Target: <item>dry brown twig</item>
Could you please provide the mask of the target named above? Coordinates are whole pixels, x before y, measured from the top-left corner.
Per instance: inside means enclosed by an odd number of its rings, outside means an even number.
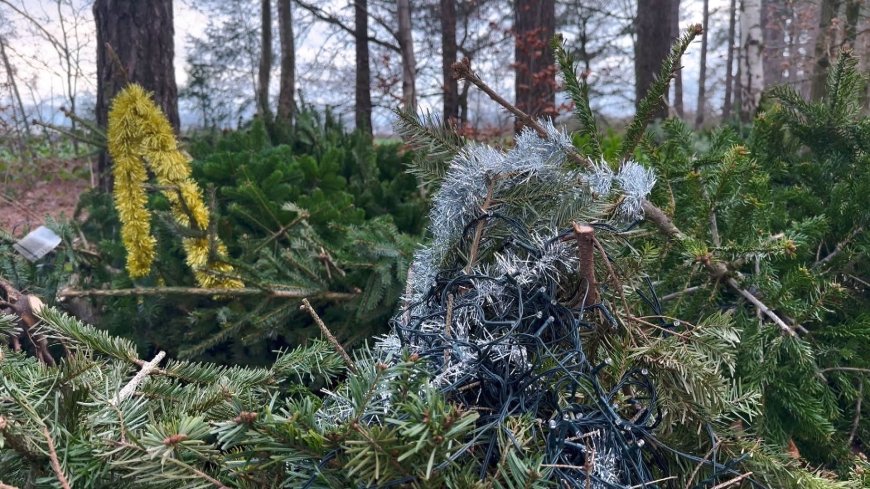
[[[50,465],[63,489],[71,489],[69,481],[64,473],[56,452],[54,442],[47,427],[43,426],[42,432],[48,446]]]
[[[76,297],[108,297],[174,295],[236,297],[245,296],[265,296],[275,298],[294,299],[298,298],[311,297],[328,300],[351,300],[359,295],[355,293],[335,292],[320,292],[298,288],[277,289],[246,287],[248,288],[208,288],[186,287],[137,287],[125,289],[91,289],[79,290],[67,288],[58,292],[58,298],[62,299]]]
[[[329,342],[342,357],[350,369],[354,373],[358,373],[357,367],[351,358],[332,333],[327,327],[320,317],[311,305],[307,298],[302,299],[303,304],[300,309],[305,310],[313,319]]]

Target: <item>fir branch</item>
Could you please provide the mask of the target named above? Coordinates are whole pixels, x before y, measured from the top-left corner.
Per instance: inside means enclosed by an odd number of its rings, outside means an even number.
[[[816,261],[813,265],[814,269],[822,266],[830,262],[843,251],[844,248],[857,236],[863,232],[865,226],[857,226],[841,241],[836,245],[833,251],[824,257]]]
[[[589,88],[585,72],[581,77],[582,81],[577,77],[575,60],[567,51],[560,37],[556,37],[553,42],[554,53],[565,82],[565,88],[575,105],[574,112],[581,125],[579,134],[588,137],[591,148],[590,157],[594,159],[601,158],[603,153],[598,133],[596,121],[589,102]]]
[[[357,367],[353,361],[325,324],[311,305],[307,298],[302,299],[303,304],[300,309],[307,311],[318,326],[324,335],[342,357],[347,365],[353,373],[358,373]]]
[[[494,90],[490,87],[472,70],[470,58],[466,58],[453,64],[452,68],[456,79],[465,80],[473,84],[490,97],[494,101],[513,114],[522,124],[535,130],[542,138],[546,138],[546,131],[540,123],[520,109],[506,100]]]
[[[864,395],[864,383],[862,378],[859,384],[854,418],[853,419],[852,425],[846,445],[851,447],[856,436],[860,424],[861,416],[862,403]]]
[[[848,117],[852,111],[850,111],[849,102],[858,99],[860,91],[862,79],[857,70],[858,60],[851,50],[843,50],[838,57],[833,69],[829,71],[827,83],[828,105],[830,113],[842,117]]]
[[[42,433],[47,443],[49,455],[50,464],[60,484],[63,489],[71,489],[70,484],[62,468],[55,449],[55,445],[47,426],[43,425],[42,429]]]
[[[458,153],[465,144],[465,139],[457,133],[456,128],[448,121],[443,120],[435,114],[420,115],[410,110],[397,109],[394,113],[398,116],[395,125],[396,132],[406,144],[416,151],[420,152],[413,160],[408,171],[417,176],[422,184],[436,184],[441,181],[448,171],[452,158]]]
[[[176,295],[234,297],[265,296],[273,298],[292,299],[308,297],[334,301],[351,300],[357,297],[359,293],[351,293],[324,291],[320,292],[306,289],[289,288],[285,289],[253,288],[249,287],[232,289],[218,288],[176,287],[168,286],[166,287],[139,287],[124,289],[94,289],[78,290],[69,288],[61,290],[58,294],[58,298],[63,299],[75,297],[111,297]]]
[[[473,266],[477,260],[481,241],[485,225],[487,220],[485,217],[488,213],[489,209],[493,202],[493,195],[496,177],[497,176],[487,175],[486,180],[486,196],[480,210],[484,217],[481,217],[476,226],[467,264],[464,270],[466,274],[470,273]]]
[[[732,486],[739,483],[753,474],[752,472],[747,472],[722,483],[716,485],[710,489],[724,489]]]
[[[703,32],[703,28],[699,23],[689,27],[680,39],[672,45],[670,53],[663,62],[658,77],[638,105],[637,113],[628,128],[624,137],[620,152],[624,160],[630,159],[648,124],[656,111],[664,101],[669,87],[670,81],[675,78],[681,68],[680,61],[687,48],[695,38]]]
[[[742,288],[734,278],[729,278],[725,281],[729,286],[750,302],[753,306],[770,319],[779,327],[782,332],[790,336],[795,336],[796,334],[794,329],[788,325],[774,312],[754,295],[750,292]]]

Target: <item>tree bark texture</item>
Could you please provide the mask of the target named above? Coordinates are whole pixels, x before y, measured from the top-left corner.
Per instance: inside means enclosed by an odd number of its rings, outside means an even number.
[[[703,11],[702,24],[703,30],[701,42],[701,50],[700,57],[698,93],[695,118],[695,127],[700,128],[704,121],[706,101],[706,74],[707,62],[708,40],[709,12],[709,0],[703,0]]]
[[[737,9],[736,0],[731,0],[729,14],[729,23],[727,39],[727,51],[725,85],[725,91],[723,107],[723,119],[730,119],[733,104],[732,97],[734,81],[733,71],[736,35],[736,25]]]
[[[368,17],[367,0],[354,0],[355,20],[355,59],[356,63],[355,96],[355,120],[357,129],[372,135],[372,106],[370,89],[371,85],[371,80],[369,60],[368,31]]]
[[[777,0],[762,0],[761,22],[763,34],[763,62],[764,80],[766,87],[781,84],[785,81],[785,75],[788,62],[785,56],[787,51],[788,43],[786,38],[788,31],[787,20],[791,18],[791,7],[790,3]]]
[[[443,115],[446,120],[459,118],[459,103],[458,82],[453,75],[452,65],[457,61],[456,19],[456,0],[440,0],[442,47],[443,104]]]
[[[402,63],[402,106],[406,109],[415,111],[417,98],[416,91],[416,63],[414,50],[410,0],[397,0],[398,22],[398,40],[401,51]]]
[[[179,128],[177,93],[173,60],[174,52],[173,0],[96,0],[93,9],[96,27],[97,49],[97,86],[96,119],[99,126],[106,127],[110,105],[115,95],[129,83],[137,83],[153,94],[153,98],[175,129]],[[104,151],[99,156],[96,169],[99,190],[111,191],[112,181],[109,157]]]
[[[759,104],[764,86],[763,41],[763,31],[761,23],[761,0],[743,0],[740,19],[741,35],[741,75],[740,79],[741,99],[740,113],[742,121],[747,122],[752,119]]]
[[[637,9],[637,16],[635,20],[636,39],[635,50],[635,84],[636,106],[640,103],[657,76],[663,60],[667,57],[670,49],[672,32],[671,21],[672,15],[671,0],[638,0]],[[654,118],[665,119],[668,114],[668,108],[663,104],[654,114]]]
[[[812,73],[811,90],[810,96],[814,100],[820,100],[825,94],[826,82],[828,69],[831,63],[832,34],[832,22],[839,8],[839,0],[821,0],[820,7],[819,22],[814,54],[815,62]]]
[[[278,0],[279,37],[281,49],[280,78],[279,82],[280,86],[277,114],[278,121],[288,125],[292,124],[295,108],[295,50],[291,0]]]
[[[678,70],[674,80],[674,100],[672,105],[675,113],[678,117],[683,118],[684,114],[683,79],[682,74],[682,70]],[[680,27],[679,23],[680,19],[680,0],[671,0],[671,17],[670,21],[671,29],[671,33],[669,41],[669,48],[680,35]]]
[[[533,117],[556,116],[555,101],[556,81],[555,77],[556,71],[553,51],[551,45],[555,32],[555,0],[517,0],[515,14],[515,79],[516,106]],[[522,127],[518,121],[515,128],[518,132]]]
[[[257,102],[257,114],[265,120],[269,120],[271,111],[269,101],[270,74],[273,62],[271,0],[261,0],[261,47],[258,75]]]

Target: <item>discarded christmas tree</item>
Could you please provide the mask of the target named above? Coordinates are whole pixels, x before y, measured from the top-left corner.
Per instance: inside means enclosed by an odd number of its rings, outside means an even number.
[[[257,369],[138,358],[135,346],[50,309],[33,308],[43,324],[31,331],[54,342],[55,367],[24,352],[4,350],[0,366],[0,481],[22,487],[45,485],[68,487],[445,487],[722,488],[726,487],[855,488],[867,486],[866,465],[855,459],[853,472],[825,478],[784,455],[780,443],[762,438],[754,425],[764,409],[759,386],[743,384],[738,374],[743,306],[691,316],[691,321],[667,316],[649,273],[664,262],[684,274],[640,227],[647,220],[710,279],[720,281],[766,319],[757,323],[788,345],[798,333],[763,302],[719,249],[709,250],[693,230],[685,231],[649,200],[657,175],[631,158],[643,136],[651,102],[643,105],[618,158],[605,158],[593,127],[584,127],[588,149],[576,150],[567,134],[545,121],[534,121],[508,105],[526,126],[509,151],[441,136],[445,131],[406,113],[401,131],[439,156],[418,169],[434,187],[430,238],[417,252],[409,274],[407,292],[392,322],[392,333],[377,339],[373,348],[346,354],[306,300],[302,305],[328,338],[280,354],[272,367]],[[697,32],[694,28],[679,41],[652,93],[663,93],[680,55]],[[587,121],[591,120],[583,89],[562,51],[567,84]],[[3,316],[0,333],[20,338],[19,317]],[[457,66],[458,74],[488,90],[465,62]]]

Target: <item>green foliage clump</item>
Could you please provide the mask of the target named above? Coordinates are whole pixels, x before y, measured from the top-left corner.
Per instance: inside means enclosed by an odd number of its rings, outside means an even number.
[[[708,133],[695,133],[679,120],[667,120],[657,132],[647,133],[637,156],[658,170],[661,180],[652,198],[669,212],[686,237],[681,243],[652,237],[644,245],[658,258],[645,269],[662,290],[682,291],[663,304],[668,315],[687,318],[700,317],[722,310],[731,311],[741,330],[736,374],[744,385],[760,391],[763,413],[748,428],[783,451],[791,444],[809,463],[826,465],[844,475],[853,467],[852,452],[864,450],[870,424],[860,410],[870,399],[864,385],[870,364],[867,281],[870,243],[867,238],[870,202],[870,120],[860,107],[860,94],[864,81],[851,54],[843,53],[831,71],[827,99],[809,103],[787,86],[772,89],[751,128],[725,126]],[[752,304],[727,283],[729,279],[738,282],[786,324],[786,330],[773,323],[771,315]],[[722,262],[728,271],[724,277],[711,276],[704,265],[712,260]]]
[[[147,349],[162,349],[187,356],[245,363],[268,362],[271,350],[298,343],[317,329],[307,316],[298,311],[298,299],[305,295],[321,304],[331,304],[324,316],[342,340],[354,343],[382,329],[402,289],[415,238],[422,233],[426,204],[414,177],[404,171],[412,156],[396,143],[377,144],[357,132],[348,134],[329,114],[323,116],[309,109],[301,111],[293,128],[267,126],[257,119],[248,129],[227,134],[205,133],[194,137],[190,144],[194,180],[205,190],[216,232],[228,247],[230,260],[249,289],[295,291],[291,298],[258,293],[231,301],[221,297],[161,296],[107,298],[103,303],[103,328],[130,337]],[[168,202],[160,195],[152,195],[152,208],[158,209],[155,229],[160,247],[154,273],[135,282],[123,273],[93,275],[90,288],[108,282],[112,288],[147,286],[194,286],[184,264],[177,235],[184,232],[168,218]],[[116,240],[117,218],[108,201],[91,195],[83,204],[90,217],[83,227],[86,236],[98,244],[105,261],[117,267],[124,251]]]

